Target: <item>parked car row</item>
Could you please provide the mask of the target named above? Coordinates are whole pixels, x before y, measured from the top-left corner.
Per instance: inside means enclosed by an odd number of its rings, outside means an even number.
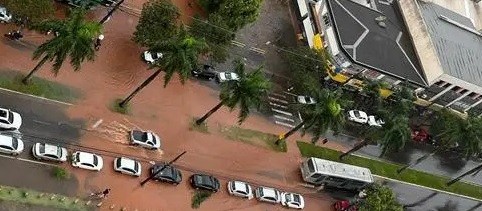
[[[373,115],[366,115],[368,114],[363,111],[357,110],[350,110],[348,113],[348,120],[351,121],[361,124],[367,124],[371,126],[380,127],[382,127],[385,122],[381,119],[378,118]]]

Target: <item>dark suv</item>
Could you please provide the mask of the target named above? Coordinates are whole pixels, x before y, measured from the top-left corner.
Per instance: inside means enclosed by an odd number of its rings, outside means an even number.
[[[192,75],[197,78],[200,78],[208,80],[213,80],[216,76],[216,72],[215,72],[213,67],[209,65],[205,64],[201,66],[203,67],[198,67],[192,70]]]

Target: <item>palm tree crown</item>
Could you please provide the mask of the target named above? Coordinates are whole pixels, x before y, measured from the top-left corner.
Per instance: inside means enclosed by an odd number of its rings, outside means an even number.
[[[266,79],[262,71],[261,67],[249,73],[246,73],[245,66],[240,60],[234,60],[234,72],[240,77],[239,80],[233,80],[226,82],[221,85],[221,89],[220,98],[221,102],[232,110],[238,105],[240,110],[238,117],[238,123],[241,124],[246,118],[249,114],[251,108],[255,107],[259,107],[263,99],[266,95],[271,87],[271,83]]]
[[[441,138],[444,142],[453,143],[458,143],[459,147],[463,150],[463,155],[467,157],[480,153],[482,145],[481,141],[482,135],[482,119],[473,115],[469,115],[466,120],[457,116],[453,116],[453,118],[446,120],[445,126],[442,130]]]
[[[33,53],[33,58],[37,59],[44,55],[49,61],[54,61],[53,70],[54,74],[57,74],[63,63],[69,55],[70,59],[70,63],[74,68],[75,71],[80,69],[82,62],[86,60],[92,61],[95,57],[94,40],[101,32],[101,24],[94,22],[85,20],[85,10],[79,9],[71,10],[66,20],[46,20],[33,27],[41,32],[54,31],[58,35],[39,46]]]
[[[154,67],[156,66],[164,70],[166,73],[164,76],[164,86],[167,86],[174,73],[177,73],[180,77],[181,82],[184,84],[185,80],[190,76],[192,70],[196,65],[200,54],[206,51],[207,45],[203,39],[197,39],[189,35],[188,31],[181,27],[179,34],[175,38],[155,43],[150,50],[153,52],[160,52],[163,54],[163,58],[156,61],[153,66]]]

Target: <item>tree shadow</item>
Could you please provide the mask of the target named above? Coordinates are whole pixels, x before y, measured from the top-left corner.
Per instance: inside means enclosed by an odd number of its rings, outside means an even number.
[[[451,152],[440,152],[442,153],[438,153],[434,156],[439,162],[438,168],[448,172],[452,174],[454,174],[458,172],[464,168],[467,162],[463,157],[455,153]]]
[[[458,211],[457,206],[458,208],[458,202],[455,202],[451,200],[447,200],[443,206],[438,206],[434,209],[437,211]]]

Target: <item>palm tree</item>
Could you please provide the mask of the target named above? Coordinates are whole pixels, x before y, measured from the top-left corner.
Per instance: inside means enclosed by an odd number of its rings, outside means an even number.
[[[174,73],[178,74],[182,83],[184,84],[186,80],[190,75],[192,69],[196,66],[199,55],[205,51],[207,46],[203,39],[198,40],[188,34],[187,30],[182,27],[181,28],[178,35],[171,39],[158,42],[149,50],[152,52],[162,52],[163,58],[158,60],[150,67],[153,68],[157,67],[159,69],[150,76],[126,98],[118,104],[120,107],[124,107],[136,94],[149,84],[163,71],[165,71],[164,80],[164,88],[169,83]]]
[[[406,165],[396,171],[399,173],[399,174],[405,170],[405,169],[410,168],[420,163],[439,152],[446,150],[455,145],[456,143],[454,139],[449,139],[441,138],[444,133],[445,135],[445,125],[451,125],[455,124],[459,121],[459,117],[454,114],[446,109],[440,110],[442,111],[435,112],[435,119],[432,121],[436,123],[430,127],[431,134],[439,134],[435,138],[439,140],[438,145],[435,149],[419,158],[412,164]]]
[[[238,123],[241,124],[246,119],[250,112],[250,109],[254,107],[259,107],[263,98],[268,92],[271,86],[270,82],[265,78],[261,67],[249,73],[246,74],[245,65],[238,60],[233,60],[234,68],[234,72],[240,77],[239,80],[233,80],[222,83],[221,87],[222,87],[220,95],[220,102],[203,116],[196,121],[197,126],[201,124],[211,115],[224,105],[228,107],[232,110],[238,105],[240,109],[240,112],[238,116]]]
[[[42,58],[39,62],[22,81],[26,85],[31,77],[48,61],[53,61],[53,72],[56,76],[63,63],[69,55],[70,59],[70,63],[73,67],[75,71],[79,70],[82,62],[86,60],[93,61],[95,57],[94,40],[101,32],[101,25],[95,22],[85,20],[85,10],[81,9],[74,9],[69,12],[68,18],[64,20],[47,20],[35,25],[33,28],[43,32],[52,31],[57,32],[58,36],[56,36],[42,44],[33,52],[33,59],[37,59]]]
[[[308,130],[313,132],[313,137],[312,142],[315,142],[330,129],[338,133],[345,121],[344,113],[342,111],[342,107],[346,106],[351,102],[342,98],[342,94],[341,89],[335,91],[331,91],[326,89],[316,91],[312,91],[311,97],[313,97],[316,103],[314,104],[302,105],[300,110],[304,117],[303,121],[286,133],[280,136],[276,142],[277,145],[304,126],[303,135]]]

